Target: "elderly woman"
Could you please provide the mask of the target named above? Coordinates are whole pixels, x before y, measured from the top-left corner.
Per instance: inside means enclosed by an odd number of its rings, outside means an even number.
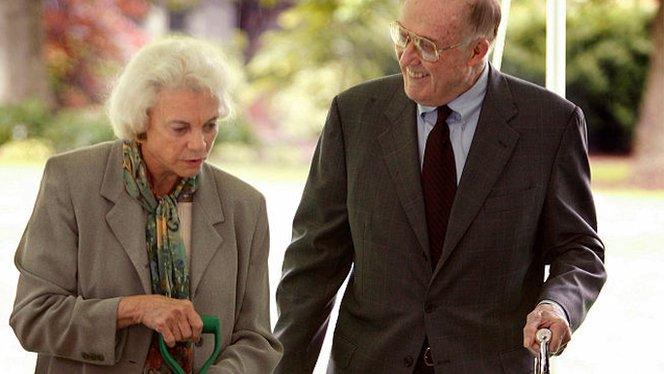
[[[34,210],[18,248],[14,262],[20,272],[16,299],[10,323],[24,348],[38,353],[36,373],[168,373],[157,346],[160,334],[186,372],[197,371],[213,350],[214,341],[210,335],[201,335],[203,313],[220,319],[222,353],[208,373],[270,373],[279,359],[282,347],[270,332],[267,259],[269,243],[265,201],[259,192],[236,178],[206,163],[218,131],[217,122],[229,113],[223,59],[215,48],[195,40],[180,38],[161,41],[143,48],[125,68],[109,100],[109,115],[119,141],[104,143],[53,157],[47,163]]]

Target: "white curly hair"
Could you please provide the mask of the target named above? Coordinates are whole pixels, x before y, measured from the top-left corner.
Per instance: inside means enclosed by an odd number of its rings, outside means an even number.
[[[230,115],[231,109],[227,89],[229,83],[225,58],[220,49],[204,41],[187,37],[169,37],[146,45],[128,62],[112,89],[107,105],[107,112],[115,134],[119,138],[125,140],[135,140],[145,133],[148,117],[148,110],[154,105],[156,96],[162,88],[188,88],[194,90],[208,90],[219,99],[219,109],[220,119]]]

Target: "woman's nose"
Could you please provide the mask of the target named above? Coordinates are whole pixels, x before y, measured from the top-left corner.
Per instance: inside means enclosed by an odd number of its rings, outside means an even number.
[[[203,133],[193,132],[190,139],[189,140],[188,145],[189,143],[189,148],[194,151],[202,151],[206,150],[207,146],[207,143],[206,138]]]

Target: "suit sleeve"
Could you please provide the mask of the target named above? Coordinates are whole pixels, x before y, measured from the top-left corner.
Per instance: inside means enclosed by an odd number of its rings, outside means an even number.
[[[346,205],[347,179],[343,134],[337,100],[334,99],[314,155],[302,198],[294,219],[292,241],[285,254],[281,280],[276,295],[280,316],[275,328],[275,333],[284,346],[284,355],[277,369],[276,373],[311,373],[318,358],[336,293],[350,270],[353,257],[353,248]]]
[[[268,257],[269,247],[269,233],[265,201],[261,199],[260,209],[253,233],[249,263],[247,274],[245,292],[231,338],[231,343],[222,352],[216,364],[210,368],[209,373],[271,373],[275,367],[281,356],[282,346],[271,333],[269,303]]]
[[[120,298],[104,299],[85,299],[78,295],[77,276],[78,231],[66,175],[66,166],[50,160],[47,164],[33,212],[15,255],[15,264],[20,274],[18,282],[16,298],[10,320],[10,324],[23,347],[29,351],[97,365],[112,365],[118,362],[122,354],[126,331],[116,332],[117,308]]]
[[[590,171],[587,154],[587,139],[586,126],[582,111],[576,107],[563,133],[554,163],[545,200],[542,220],[544,259],[550,266],[550,272],[540,295],[540,300],[546,299],[554,301],[563,307],[568,317],[572,331],[579,327],[598,295],[607,278],[604,263],[604,246],[597,234],[596,214],[590,184]]]

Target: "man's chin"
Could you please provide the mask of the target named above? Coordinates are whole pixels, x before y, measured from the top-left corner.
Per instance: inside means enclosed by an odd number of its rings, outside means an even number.
[[[430,101],[428,97],[421,92],[412,88],[407,85],[404,85],[404,90],[407,97],[412,100],[421,105],[426,106],[434,106],[429,104]]]

